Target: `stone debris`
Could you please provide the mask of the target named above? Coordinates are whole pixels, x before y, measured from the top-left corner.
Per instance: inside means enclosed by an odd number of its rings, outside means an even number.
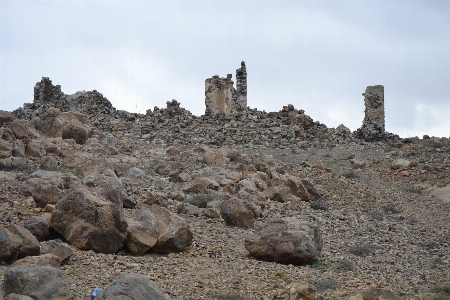
[[[365,93],[369,106],[371,99],[379,104],[378,109],[369,108],[365,128],[353,133],[343,125],[332,128],[313,120],[304,111],[289,104],[276,113],[247,108],[245,63],[240,65],[235,90],[230,78],[229,112],[207,110],[203,116],[194,116],[175,100],[168,101],[166,108],[153,108],[142,114],[117,110],[97,91],[65,94],[46,77],[36,85],[34,101],[10,113],[1,112],[0,145],[0,258],[3,262],[0,278],[11,287],[10,271],[27,270],[24,274],[52,274],[60,283],[62,298],[88,299],[96,286],[104,290],[115,280],[126,274],[141,274],[172,299],[345,299],[393,294],[404,299],[430,299],[438,286],[450,282],[448,270],[450,259],[448,236],[449,228],[447,195],[450,184],[450,139],[426,136],[403,139],[385,130],[376,114],[382,113],[379,89],[368,89]],[[38,298],[26,290],[2,291],[7,298],[27,297]],[[141,287],[141,279],[133,275],[123,282]],[[12,227],[29,232],[23,235],[12,232]],[[34,267],[52,267],[62,273]]]

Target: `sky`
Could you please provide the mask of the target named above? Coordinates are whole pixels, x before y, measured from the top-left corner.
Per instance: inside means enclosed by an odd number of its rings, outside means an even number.
[[[248,106],[267,111],[280,111],[284,105],[290,104],[331,128],[343,124],[353,130],[360,127],[364,118],[364,91],[368,85],[385,85],[386,131],[405,137],[428,135],[450,138],[450,1],[379,0],[329,1],[316,0],[300,1],[205,1],[42,1],[0,0],[0,110],[11,111],[33,101],[34,84],[47,76],[68,95],[83,90],[97,90],[110,100],[115,108],[144,114],[147,109],[166,107],[166,102],[175,99],[195,115],[204,114],[205,80],[217,74],[222,77],[233,73],[233,80],[242,60],[247,63]]]

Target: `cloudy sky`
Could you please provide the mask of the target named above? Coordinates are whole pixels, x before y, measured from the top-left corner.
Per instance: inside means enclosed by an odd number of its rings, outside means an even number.
[[[154,106],[163,107],[168,100],[177,99],[183,107],[198,115],[204,113],[204,80],[214,75],[234,74],[243,59],[246,63],[248,76],[248,106],[268,111],[280,111],[283,105],[291,104],[329,127],[335,127],[342,123],[353,130],[361,126],[364,115],[363,93],[368,85],[385,85],[386,130],[404,137],[428,135],[450,137],[450,1],[382,1],[249,1],[36,1],[0,0],[0,109],[11,111],[33,100],[33,86],[46,75],[68,95],[80,90],[97,90],[109,99],[116,108],[143,113]]]

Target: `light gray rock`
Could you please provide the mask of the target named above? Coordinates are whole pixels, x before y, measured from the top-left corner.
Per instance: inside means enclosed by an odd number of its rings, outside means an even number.
[[[60,263],[63,264],[73,255],[73,251],[71,247],[67,244],[58,239],[54,240],[50,240],[46,242],[42,242],[41,245],[41,254],[53,254],[59,257],[60,259]]]
[[[157,300],[170,300],[171,298],[160,290],[154,283],[149,280],[147,276],[139,274],[127,274],[121,276],[115,280],[108,286],[99,293],[94,299],[99,300],[105,299],[106,300],[150,300],[148,299]]]
[[[249,236],[245,239],[245,248],[249,251],[250,255],[263,260],[291,264],[303,264],[312,262],[322,249],[323,245],[320,228],[312,226],[304,222],[301,222],[295,218],[286,218],[277,222],[270,223],[260,228],[253,234]]]

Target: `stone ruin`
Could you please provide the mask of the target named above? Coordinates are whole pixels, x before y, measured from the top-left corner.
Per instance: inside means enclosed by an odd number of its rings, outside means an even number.
[[[243,110],[247,109],[247,75],[245,63],[243,60],[241,63],[241,68],[236,70],[236,90],[233,85],[234,83],[231,79],[233,74],[227,74],[227,78],[222,78],[217,75],[214,76],[205,80],[205,101],[206,109],[205,114],[216,114],[223,113],[227,115]]]
[[[365,105],[365,117],[363,121],[363,125],[355,132],[356,137],[362,139],[366,141],[376,141],[385,140],[385,121],[384,98],[384,86],[380,85],[373,86],[367,86],[365,93],[363,93]]]

